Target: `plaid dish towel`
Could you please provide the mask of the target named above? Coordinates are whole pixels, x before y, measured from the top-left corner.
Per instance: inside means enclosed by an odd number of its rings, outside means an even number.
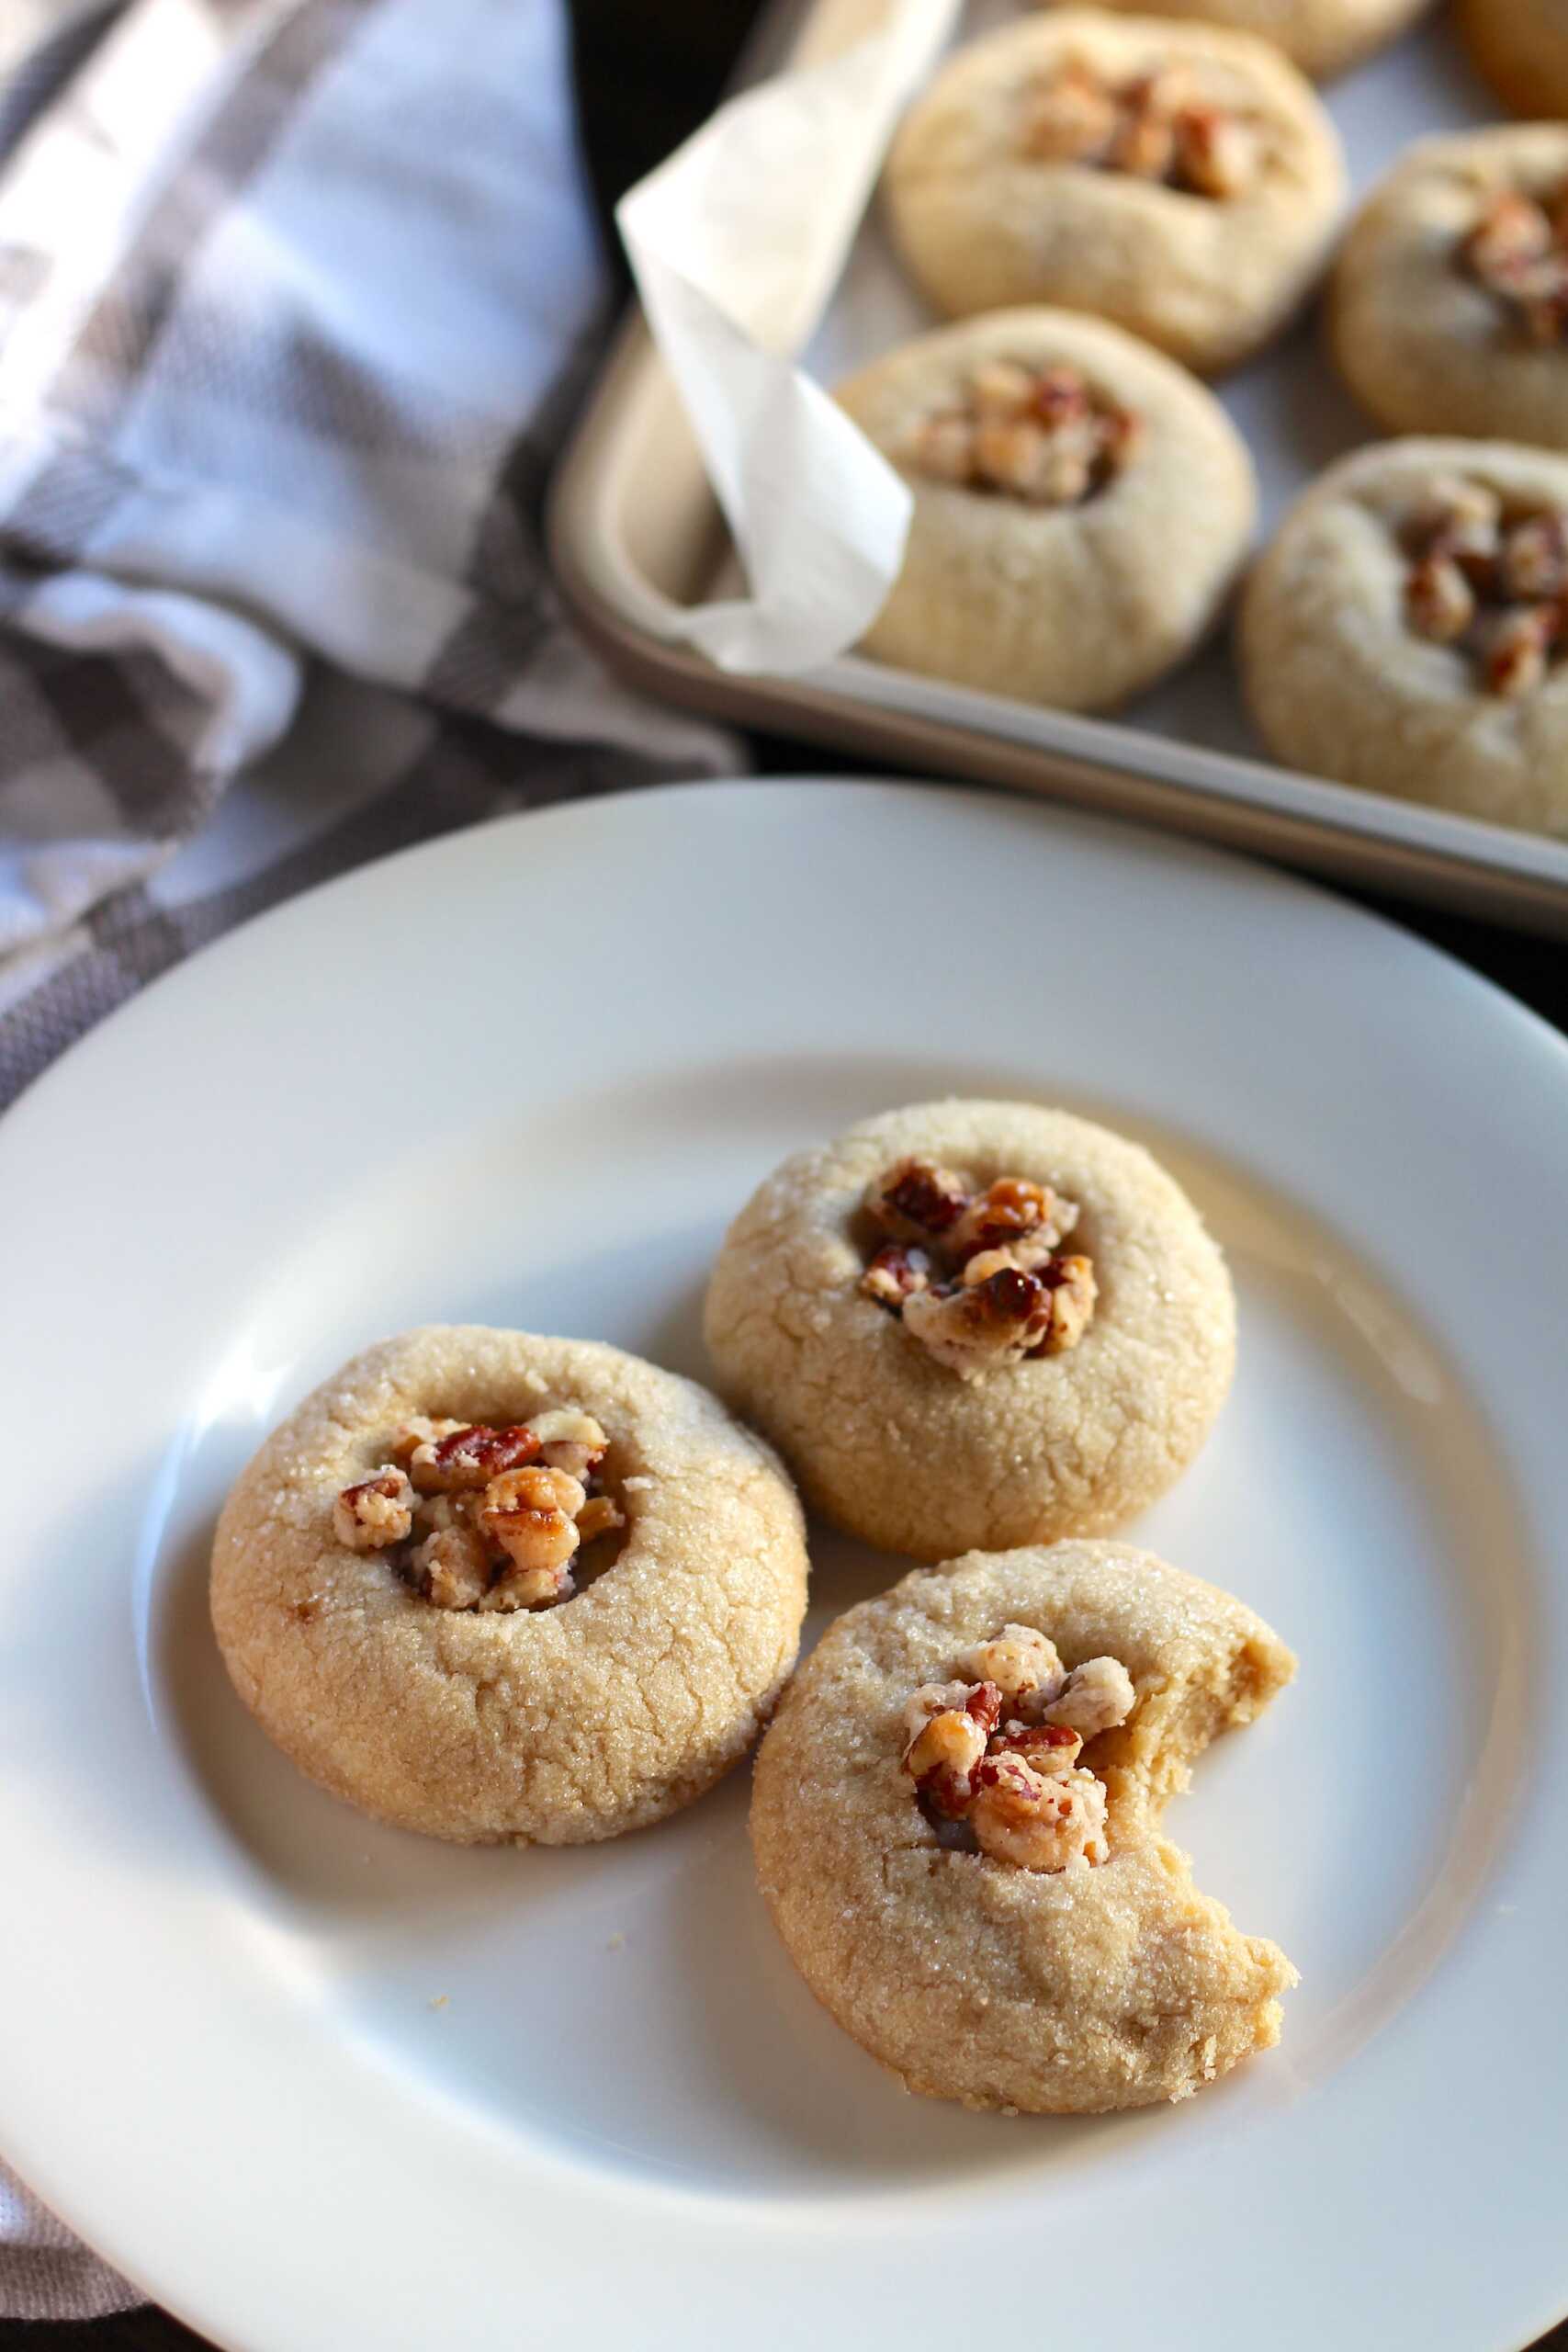
[[[197,944],[271,900],[382,851],[525,804],[647,778],[713,773],[736,763],[732,743],[621,691],[570,635],[544,568],[537,526],[541,483],[603,325],[605,283],[575,153],[565,24],[558,0],[0,0],[0,1104],[92,1021]],[[0,2315],[82,2319],[140,2301],[0,2165]]]
[[[140,0],[107,17],[99,0],[5,0],[0,51],[39,34],[0,90],[0,121],[42,105],[0,167],[0,1103],[77,1032],[180,953],[271,896],[238,849],[222,872],[222,905],[194,907],[165,863],[208,820],[233,775],[284,737],[321,662],[367,684],[322,758],[321,807],[303,809],[303,834],[345,793],[400,788],[387,828],[328,826],[313,860],[264,826],[280,891],[423,831],[604,783],[716,771],[736,756],[715,731],[652,709],[613,684],[563,625],[536,528],[542,481],[602,326],[605,284],[574,150],[566,29],[558,0]],[[396,741],[392,772],[362,774],[361,735]],[[440,715],[412,738],[381,706],[390,699]]]

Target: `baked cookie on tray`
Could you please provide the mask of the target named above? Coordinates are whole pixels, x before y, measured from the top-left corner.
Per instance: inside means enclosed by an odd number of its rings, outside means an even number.
[[[1319,80],[1337,74],[1392,40],[1429,8],[1432,0],[1104,0],[1104,6],[1146,15],[1204,20],[1266,38],[1284,51],[1303,71]]]
[[[894,240],[912,274],[939,311],[956,316],[1039,301],[1099,313],[1203,374],[1233,367],[1271,337],[1299,307],[1325,263],[1347,184],[1337,133],[1308,84],[1279,51],[1247,35],[1202,25],[1071,8],[1032,16],[959,50],[907,116],[889,153],[883,187]]]
[[[1371,195],[1348,233],[1334,275],[1330,317],[1337,363],[1355,393],[1379,420],[1395,432],[1453,433],[1568,448],[1568,122],[1510,126],[1420,141]]]
[[[773,1456],[699,1385],[605,1345],[479,1327],[428,1327],[368,1348],[308,1397],[254,1456],[224,1507],[214,1544],[210,1600],[216,1635],[238,1692],[272,1738],[312,1780],[386,1822],[460,1842],[576,1844],[656,1822],[701,1793],[748,1749],[795,1662],[808,1567],[799,1504]]]
[[[1196,1891],[1185,1858],[1160,1835],[1161,1813],[1213,1736],[1257,1716],[1294,1672],[1294,1658],[1265,1623],[1235,1599],[1131,1547],[1105,1543],[968,1556],[909,1577],[831,1625],[788,1690],[756,1763],[750,1827],[760,1880],[778,1931],[812,1991],[842,2027],[915,2091],[1006,2110],[1092,2113],[1182,2098],[1280,2038],[1280,1997],[1296,1973],[1275,1944],[1237,1932],[1222,1906]]]
[[[1484,441],[1410,439],[1372,446],[1337,463],[1296,503],[1257,568],[1243,600],[1238,635],[1246,690],[1259,727],[1279,758],[1308,772],[1461,813],[1568,838],[1568,456]]]
[[[871,1117],[827,1146],[794,1156],[767,1179],[731,1227],[708,1286],[705,1330],[723,1383],[742,1411],[778,1443],[813,1505],[864,1541],[925,1560],[1114,1529],[1166,1489],[1199,1451],[1227,1391],[1235,1362],[1235,1305],[1223,1258],[1187,1196],[1143,1148],[1064,1111],[1007,1102],[947,1100]]]
[[[1549,119],[1568,116],[1568,0],[1459,0],[1459,23],[1477,65],[1512,110],[1526,117]]]
[[[859,650],[893,665],[990,692],[1077,711],[1114,707],[1189,656],[1215,622],[1252,538],[1257,498],[1250,458],[1235,428],[1205,389],[1162,356],[1105,322],[1060,311],[1034,309],[990,314],[937,331],[897,348],[835,388],[840,404],[909,482],[915,505],[901,571]]]

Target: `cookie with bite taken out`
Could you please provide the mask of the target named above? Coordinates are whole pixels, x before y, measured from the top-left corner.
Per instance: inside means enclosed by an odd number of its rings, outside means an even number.
[[[1237,1600],[1125,1544],[1078,1543],[960,1559],[914,1575],[837,1621],[795,1678],[761,1748],[750,1824],[759,1877],[777,1929],[813,1993],[840,2025],[911,2090],[1005,2111],[1093,2113],[1184,2098],[1280,2038],[1280,2000],[1296,1973],[1275,1944],[1240,1932],[1193,1884],[1187,1859],[1164,1838],[1162,1811],[1213,1736],[1254,1719],[1294,1672],[1294,1659],[1269,1628]]]

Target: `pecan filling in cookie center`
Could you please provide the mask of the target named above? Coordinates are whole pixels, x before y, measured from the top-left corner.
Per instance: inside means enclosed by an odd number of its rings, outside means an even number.
[[[547,1608],[570,1599],[576,1588],[571,1566],[581,1545],[625,1526],[624,1514],[599,1488],[598,1475],[609,1444],[600,1422],[583,1411],[569,1408],[541,1412],[525,1423],[502,1426],[418,1418],[403,1425],[389,1450],[390,1458],[371,1476],[341,1490],[333,1505],[333,1531],[338,1542],[357,1552],[392,1550],[401,1571],[429,1602],[446,1610],[512,1611]]]
[[[1461,261],[1472,276],[1505,306],[1513,322],[1533,345],[1551,347],[1568,340],[1568,182],[1540,199],[1514,190],[1495,194],[1461,247]]]
[[[1205,96],[1199,75],[1177,62],[1122,80],[1111,81],[1083,59],[1068,59],[1028,90],[1024,99],[1021,150],[1030,160],[1122,173],[1199,198],[1222,200],[1241,195],[1260,171],[1263,147],[1257,124]]]
[[[1024,1870],[1048,1873],[1087,1868],[1108,1860],[1105,1784],[1077,1761],[1087,1741],[1126,1722],[1134,1705],[1135,1690],[1126,1669],[1112,1657],[1096,1657],[1067,1672],[1050,1639],[1032,1627],[1010,1624],[957,1659],[953,1681],[926,1685],[912,1695],[904,1712],[904,1769],[914,1781],[920,1807],[945,1846],[974,1851]]]
[[[968,1380],[1004,1365],[1061,1353],[1077,1344],[1093,1317],[1098,1288],[1089,1258],[1060,1248],[1077,1222],[1078,1207],[1030,1180],[1004,1176],[979,1190],[970,1178],[917,1157],[897,1161],[870,1186],[863,1207],[873,1233],[888,1237],[869,1260],[860,1285],[863,1294],[896,1316],[937,1361]]]
[[[1402,545],[1409,562],[1404,598],[1407,624],[1416,634],[1467,657],[1481,684],[1495,696],[1517,697],[1543,684],[1552,664],[1568,657],[1568,513],[1552,506],[1508,507],[1496,493],[1477,482],[1456,478],[1437,482],[1403,527]]]
[[[1105,489],[1128,462],[1137,443],[1138,420],[1098,392],[1076,368],[1061,365],[1039,369],[1003,357],[976,368],[961,401],[922,418],[906,436],[901,454],[911,469],[947,484],[1014,497],[1026,504],[1047,507],[1078,505]]]

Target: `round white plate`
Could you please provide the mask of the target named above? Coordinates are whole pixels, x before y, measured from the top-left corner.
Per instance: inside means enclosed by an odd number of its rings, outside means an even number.
[[[1170,842],[976,794],[819,781],[665,790],[521,819],[399,857],[270,915],[152,989],[47,1076],[0,1128],[0,1419],[9,1457],[0,1609],[0,2146],[93,2243],[197,2327],[246,2352],[513,2346],[889,2347],[1000,2329],[1066,2343],[1348,2352],[1513,2352],[1568,2300],[1561,2162],[1567,2094],[1568,1491],[1562,1413],[1568,1055],[1546,1029],[1439,957],[1303,887]],[[678,1820],[611,1846],[569,1852],[451,1849],[371,1825],[297,1778],[231,1695],[206,1623],[205,1553],[225,1487],[281,1410],[366,1340],[423,1319],[476,1318],[606,1338],[700,1375],[699,1295],[724,1222],[781,1154],[877,1108],[951,1091],[1032,1095],[1089,1110],[1154,1143],[1195,1194],[1231,1255],[1244,1317],[1239,1382],[1203,1460],[1139,1530],[1152,1545],[1257,1605],[1301,1653],[1301,1678],[1254,1731],[1219,1745],[1171,1818],[1206,1887],[1299,1963],[1281,2048],[1182,2108],[1092,2121],[986,2119],[908,2098],[814,2006],[774,1939],[751,1880],[742,1773]],[[901,1563],[821,1540],[815,1623],[896,1577]]]

